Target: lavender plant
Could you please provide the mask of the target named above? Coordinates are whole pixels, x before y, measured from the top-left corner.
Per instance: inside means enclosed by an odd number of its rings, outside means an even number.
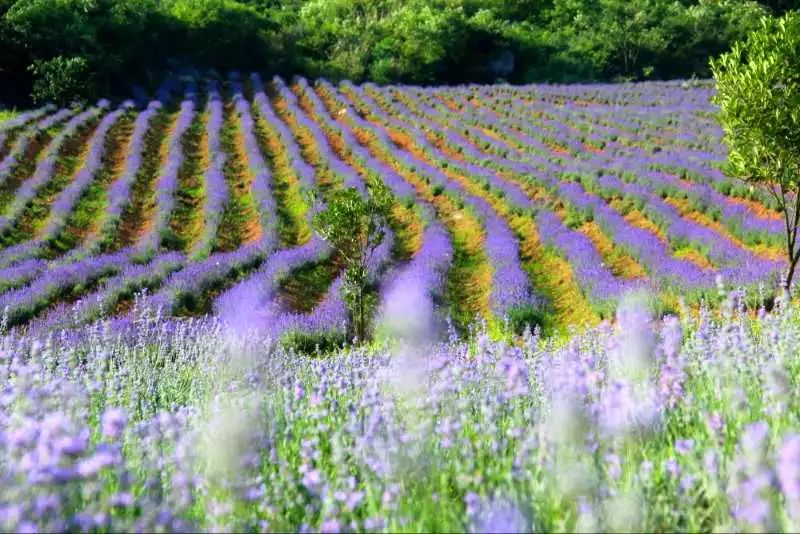
[[[213,319],[174,322],[139,309],[131,323],[98,323],[76,334],[15,331],[3,336],[0,373],[5,384],[0,419],[0,519],[4,530],[265,530],[365,531],[794,530],[798,527],[797,340],[800,335],[800,307],[782,301],[773,312],[750,316],[742,309],[740,292],[726,296],[721,313],[704,310],[698,317],[655,319],[637,296],[624,298],[614,325],[606,324],[560,343],[530,335],[517,347],[493,340],[480,330],[467,342],[455,339],[433,344],[347,348],[321,359],[285,351],[267,338],[238,334]]]

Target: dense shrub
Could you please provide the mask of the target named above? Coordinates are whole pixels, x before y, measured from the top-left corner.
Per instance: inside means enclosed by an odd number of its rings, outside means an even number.
[[[709,76],[708,57],[723,52],[757,26],[760,17],[770,12],[781,13],[789,7],[788,1],[622,0],[517,0],[239,0],[0,0],[0,100],[23,101],[32,94],[39,99],[62,99],[67,95],[89,98],[112,93],[128,95],[132,84],[151,85],[187,65],[201,69],[244,70],[382,82],[437,83],[491,82],[501,78],[512,82],[632,79]],[[79,74],[92,73],[90,80]]]

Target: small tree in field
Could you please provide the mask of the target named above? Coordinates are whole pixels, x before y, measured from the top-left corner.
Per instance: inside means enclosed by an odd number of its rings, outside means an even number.
[[[355,188],[349,188],[337,191],[331,197],[326,208],[315,215],[312,221],[315,232],[330,245],[344,263],[344,282],[342,287],[343,297],[346,303],[355,335],[360,339],[364,339],[367,333],[369,318],[369,312],[374,306],[374,295],[368,290],[371,283],[369,268],[376,250],[383,242],[392,202],[388,189],[384,184],[375,180],[370,186],[371,195],[365,196]]]
[[[720,117],[729,151],[729,172],[756,186],[762,187],[774,197],[783,216],[786,234],[786,252],[789,266],[785,281],[785,289],[790,290],[800,255],[800,245],[797,241],[800,224],[800,14],[793,12],[778,20],[764,19],[760,29],[752,33],[744,43],[737,43],[731,51],[712,61],[712,68],[717,84],[716,102],[721,108]]]

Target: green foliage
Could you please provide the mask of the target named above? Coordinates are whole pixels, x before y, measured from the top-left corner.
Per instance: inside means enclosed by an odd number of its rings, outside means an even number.
[[[360,339],[365,339],[371,309],[375,306],[375,295],[370,291],[371,277],[370,266],[376,250],[384,240],[392,205],[392,197],[387,187],[380,180],[372,180],[369,194],[368,198],[355,188],[342,189],[333,193],[326,208],[313,216],[312,225],[315,232],[331,246],[344,263],[344,274],[342,288],[343,297],[347,305],[355,335]]]
[[[92,92],[91,74],[87,60],[82,57],[69,57],[58,56],[49,60],[37,60],[29,69],[36,78],[33,84],[32,95],[34,102],[40,103],[53,102],[64,105],[73,100],[83,98]]]
[[[708,57],[718,55],[756,28],[761,15],[786,11],[789,0],[547,0],[198,0],[0,0],[0,100],[20,102],[32,94],[93,98],[115,94],[128,96],[133,84],[157,85],[165,76],[185,69],[258,70],[266,74],[321,76],[337,80],[420,83],[575,81],[709,76]],[[75,76],[82,72],[92,73],[88,80]]]
[[[552,332],[553,326],[548,318],[552,316],[548,314],[548,310],[544,310],[540,307],[532,306],[521,306],[510,309],[506,319],[509,332],[517,336],[522,335],[527,330],[533,332],[537,327],[548,334]]]
[[[328,354],[345,346],[346,340],[341,332],[336,331],[312,332],[290,331],[283,335],[280,341],[282,346],[289,350],[299,354],[308,355],[323,355]]]
[[[795,268],[800,256],[797,240],[798,227],[800,223],[800,13],[791,13],[778,20],[763,19],[760,29],[750,35],[746,42],[736,44],[730,52],[713,61],[712,66],[717,84],[716,102],[720,107],[720,119],[725,132],[725,140],[729,148],[728,171],[753,185],[762,187],[772,195],[784,217],[786,232],[786,251],[790,266],[785,286],[790,287]]]

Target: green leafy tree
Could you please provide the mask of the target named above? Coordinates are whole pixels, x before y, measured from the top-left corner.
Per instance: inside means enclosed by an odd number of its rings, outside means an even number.
[[[786,233],[786,253],[789,265],[784,288],[790,289],[800,255],[800,245],[797,240],[800,223],[800,14],[793,12],[778,20],[764,19],[761,28],[751,34],[745,42],[736,44],[731,51],[712,61],[712,68],[717,84],[716,102],[720,107],[720,117],[729,151],[728,171],[755,186],[762,187],[774,197],[783,215]]]
[[[384,184],[376,180],[370,187],[371,194],[365,197],[358,189],[350,188],[337,191],[332,195],[326,208],[313,216],[312,225],[316,233],[329,244],[344,263],[344,282],[342,288],[344,300],[347,305],[354,334],[360,339],[365,339],[367,334],[370,312],[374,307],[375,294],[369,290],[373,280],[369,268],[378,247],[383,243],[392,203],[391,195]]]
[[[84,57],[68,57],[58,56],[52,59],[35,61],[30,70],[36,78],[33,85],[32,96],[35,102],[55,102],[63,105],[73,100],[86,98],[92,91],[92,78],[88,62]]]

